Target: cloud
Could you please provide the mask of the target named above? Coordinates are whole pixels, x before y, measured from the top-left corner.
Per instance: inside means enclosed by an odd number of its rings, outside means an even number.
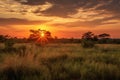
[[[0,24],[1,26],[5,25],[3,26],[12,25],[36,25],[46,23],[48,21],[41,21],[43,20],[39,21],[31,21],[26,19],[22,19],[12,18],[0,18]]]
[[[77,11],[77,7],[78,9],[80,4],[79,0],[73,0],[75,1],[71,0],[67,1],[69,0],[45,0],[43,1],[48,2],[52,4],[52,5],[53,6],[48,9],[40,12],[42,15],[47,16],[53,16],[64,17],[65,17],[65,18],[70,16],[67,15],[71,14],[75,14]]]
[[[114,21],[110,21],[115,18],[117,18],[113,16],[111,17],[101,19],[97,19],[89,21],[80,21],[68,22],[61,24],[63,23],[59,23],[51,24],[52,26],[56,26],[60,27],[60,26],[73,27],[95,27],[103,25],[111,24],[115,24],[120,22],[118,20]]]
[[[53,5],[51,3],[45,2],[45,4],[39,6],[35,9],[31,11],[33,13],[39,15],[41,15],[41,12],[46,10],[52,7]]]
[[[103,10],[107,12],[115,14],[119,14],[120,12],[120,0],[108,0],[108,3],[105,4],[96,8],[95,10]]]
[[[33,6],[34,4],[34,6],[38,5],[42,5],[46,3],[47,2],[51,3],[53,5],[52,7],[48,9],[43,11],[38,11],[41,13],[43,14],[41,15],[48,16],[53,16],[66,17],[70,17],[68,16],[76,13],[77,13],[79,8],[81,8],[85,10],[89,10],[92,9],[90,10],[101,12],[99,11],[104,11],[104,14],[108,13],[111,14],[115,15],[119,15],[120,11],[120,0],[68,0],[70,1],[66,0],[24,0],[26,1],[19,0],[15,0],[17,1],[24,5],[29,5]]]
[[[4,1],[0,1],[0,12],[3,12],[0,14],[5,14],[12,15],[16,14],[17,15],[19,14],[27,16],[27,20],[22,19],[21,21],[16,19],[12,16],[14,18],[10,18],[14,21],[14,20],[19,22],[21,24],[31,24],[28,22],[34,23],[32,24],[37,24],[36,20],[34,21],[29,21],[28,15],[29,16],[34,16],[37,20],[37,18],[42,19],[40,18],[45,19],[45,18],[49,20],[51,19],[52,25],[56,25],[63,26],[63,25],[75,27],[84,26],[96,26],[110,24],[114,24],[118,22],[111,22],[116,20],[120,20],[120,0],[2,0]],[[79,19],[76,21],[70,21],[66,23],[63,21],[68,20],[68,18],[71,19]],[[14,22],[10,21],[6,23],[9,23],[10,25]],[[1,24],[5,23],[7,21],[3,22],[2,20]],[[63,20],[58,20],[61,18],[63,18]],[[111,20],[111,21],[110,23],[109,20]],[[14,23],[15,24],[18,22]],[[23,21],[25,22],[22,22]],[[56,23],[57,22],[59,23]]]
[[[33,6],[45,4],[46,0],[14,0],[20,3],[25,5],[29,5]]]

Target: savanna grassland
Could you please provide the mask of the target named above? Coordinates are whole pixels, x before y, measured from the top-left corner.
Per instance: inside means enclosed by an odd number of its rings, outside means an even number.
[[[88,49],[90,48],[85,49],[81,47],[81,44],[49,44],[45,46],[41,47],[37,46],[33,44],[26,43],[24,44],[15,44],[14,47],[18,49],[19,48],[21,49],[17,51],[10,51],[6,52],[2,51],[0,53],[0,80],[120,80],[120,45],[114,44],[98,44],[93,48]],[[4,48],[4,44],[0,44],[0,49]]]

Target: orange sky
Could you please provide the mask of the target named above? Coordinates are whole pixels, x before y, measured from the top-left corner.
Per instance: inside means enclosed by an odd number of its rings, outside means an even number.
[[[53,37],[56,36],[63,38],[69,38],[73,37],[76,38],[80,38],[82,34],[88,31],[91,31],[96,34],[104,33],[108,33],[110,34],[112,38],[120,38],[120,14],[120,0],[93,0],[89,1],[79,0],[36,0],[0,0],[0,34],[9,35],[19,37],[28,37],[30,33],[29,32],[30,29],[39,29],[39,28],[47,30],[51,32]]]

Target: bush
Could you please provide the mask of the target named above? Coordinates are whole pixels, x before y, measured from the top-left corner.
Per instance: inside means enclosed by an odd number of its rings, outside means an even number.
[[[85,48],[93,48],[95,45],[94,41],[90,40],[86,40],[84,38],[81,42],[82,47]]]
[[[13,48],[13,45],[16,43],[11,39],[7,40],[6,40],[4,44],[5,44],[5,48],[8,49],[9,48]]]

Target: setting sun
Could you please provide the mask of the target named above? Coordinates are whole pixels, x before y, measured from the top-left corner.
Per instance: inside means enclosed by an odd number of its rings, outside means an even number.
[[[44,37],[45,36],[44,32],[41,32],[41,37]]]

